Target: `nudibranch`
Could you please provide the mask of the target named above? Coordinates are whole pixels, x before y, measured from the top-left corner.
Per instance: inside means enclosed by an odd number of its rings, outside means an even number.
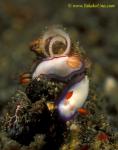
[[[66,86],[59,98],[55,102],[56,105],[59,112],[60,116],[66,120],[70,119],[75,115],[79,108],[81,108],[87,98],[89,89],[89,80],[87,75],[86,74],[86,69],[84,60],[83,60],[79,54],[71,54],[72,49],[71,48],[71,41],[69,35],[62,30],[60,29],[55,29],[55,28],[46,32],[42,38],[41,47],[42,50],[46,58],[41,61],[36,67],[32,74],[32,80],[40,78],[41,75],[45,76],[48,78],[55,79],[66,83]],[[58,48],[55,52],[55,50],[54,46],[59,42],[62,46],[63,44],[63,48]]]

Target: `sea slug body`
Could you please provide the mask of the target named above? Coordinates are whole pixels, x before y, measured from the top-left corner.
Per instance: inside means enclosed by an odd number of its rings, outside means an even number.
[[[69,64],[71,60],[71,57],[67,56],[62,56],[60,57],[53,57],[55,58],[45,60],[40,63],[36,68],[32,76],[33,79],[37,78],[41,75],[43,74],[44,75],[49,75],[60,76],[60,78],[65,78],[69,75],[74,73],[72,72],[76,72],[80,71],[80,70],[83,66],[84,65],[80,62],[79,64],[78,62],[78,67],[76,63],[75,65],[77,66],[75,68],[70,66],[72,64]],[[79,61],[78,59],[77,61]],[[76,57],[75,58],[76,60]]]
[[[66,120],[69,120],[77,111],[79,107],[80,109],[83,105],[88,95],[89,87],[89,81],[87,76],[85,76],[84,79],[83,79],[79,82],[78,82],[71,87],[68,91],[68,93],[66,93],[66,95],[64,95],[62,99],[58,105],[58,109],[61,116]],[[68,98],[67,99],[67,95],[69,92],[74,93]]]

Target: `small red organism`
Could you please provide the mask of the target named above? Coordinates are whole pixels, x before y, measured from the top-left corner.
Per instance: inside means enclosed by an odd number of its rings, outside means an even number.
[[[80,150],[89,150],[89,146],[86,144],[87,145],[83,145]]]
[[[109,136],[105,133],[103,131],[102,133],[100,133],[97,135],[97,139],[101,141],[105,142],[109,140]]]
[[[19,80],[20,84],[25,85],[30,83],[31,79],[31,75],[28,73],[24,73],[21,75],[20,76]]]
[[[79,108],[78,111],[81,115],[88,115],[89,113],[87,109],[83,108]]]
[[[29,83],[30,83],[30,79],[26,78],[25,79],[21,79],[20,82],[20,84],[25,85]]]

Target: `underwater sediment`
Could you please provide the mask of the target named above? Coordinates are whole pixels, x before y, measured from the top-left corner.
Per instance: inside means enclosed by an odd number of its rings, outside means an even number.
[[[68,121],[63,119],[60,115],[58,109],[58,105],[54,102],[57,100],[64,89],[70,81],[77,77],[78,74],[73,75],[66,79],[60,78],[56,76],[45,76],[42,73],[38,78],[32,79],[34,78],[27,79],[28,75],[23,75],[21,80],[24,84],[27,80],[28,81],[24,91],[18,90],[10,99],[8,104],[3,110],[2,114],[0,118],[1,119],[0,146],[0,150],[50,150],[48,149],[55,150],[103,150],[101,149],[110,150],[118,150],[118,134],[113,131],[105,115],[102,111],[102,101],[104,98],[102,94],[98,89],[96,85],[92,82],[92,78],[90,76],[90,84],[88,97],[83,106],[86,111],[77,114]],[[48,31],[48,35],[52,34],[48,41],[46,38],[46,47],[42,46],[42,41],[34,42],[32,43],[31,48],[37,55],[36,59],[39,59],[38,62],[40,64],[42,60],[46,58],[50,54],[55,55],[51,51],[47,52],[49,44],[53,38],[53,34]],[[57,37],[58,41],[55,45],[55,39],[52,43],[54,42],[54,46],[52,46],[53,50],[58,49],[56,52],[56,57],[58,57],[65,47],[61,42],[64,41],[62,38]],[[81,51],[78,46],[74,46],[73,44],[68,46],[70,50],[77,55],[81,56],[83,62],[86,58],[82,57]],[[81,73],[83,76],[83,73],[89,76],[89,66],[88,62],[84,61],[85,65],[85,70]],[[72,59],[70,66],[73,67],[80,65],[77,61]],[[33,69],[32,75],[38,64]],[[64,44],[70,42],[68,38],[68,42],[65,42]],[[46,49],[45,50],[44,54],[42,49]],[[78,79],[83,80],[83,77]]]

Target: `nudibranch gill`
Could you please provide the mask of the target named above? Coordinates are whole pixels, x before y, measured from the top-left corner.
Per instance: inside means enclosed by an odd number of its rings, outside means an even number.
[[[41,62],[37,65],[32,74],[32,79],[37,79],[42,75],[55,80],[61,81],[66,83],[66,87],[63,89],[62,93],[59,98],[55,101],[56,106],[57,104],[57,108],[61,117],[66,120],[70,120],[76,113],[78,109],[82,107],[84,103],[87,98],[89,90],[89,79],[86,73],[86,68],[84,60],[81,58],[80,54],[74,54],[73,49],[72,51],[71,41],[69,35],[62,30],[58,28],[57,29],[53,28],[55,29],[51,29],[44,34],[42,38],[42,41],[40,46],[45,57]],[[64,45],[62,46],[64,47],[55,49],[56,44]]]

